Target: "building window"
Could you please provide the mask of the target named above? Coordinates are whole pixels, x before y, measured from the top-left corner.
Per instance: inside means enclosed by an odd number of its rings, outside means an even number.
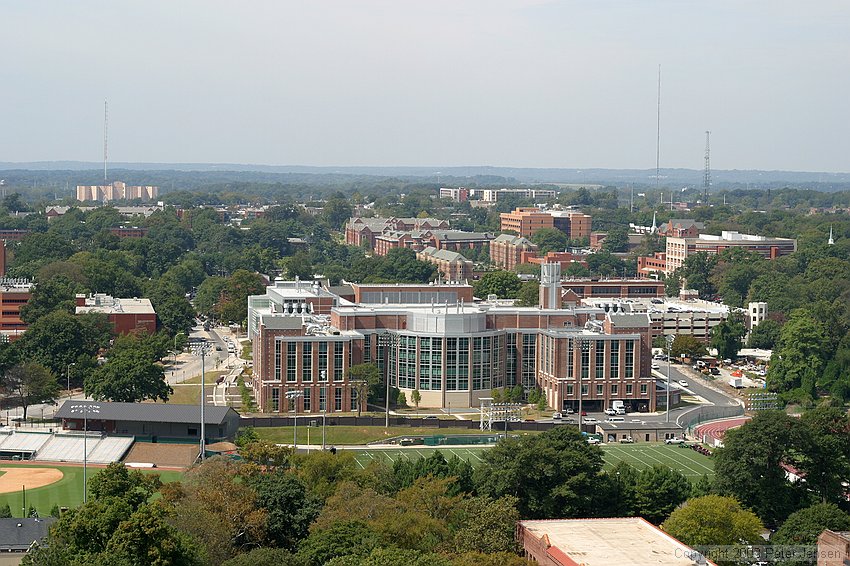
[[[572,338],[567,340],[568,345],[567,358],[567,377],[572,379],[574,372],[574,355],[573,342]]]
[[[566,395],[568,396],[572,396],[574,393],[574,386],[572,383],[568,383],[566,389]]]
[[[350,399],[350,410],[355,413],[358,409],[358,392],[356,389],[352,389]]]
[[[580,353],[580,371],[581,379],[589,379],[589,363],[590,358],[589,347],[589,343],[584,341],[580,342],[581,355]]]
[[[319,398],[319,410],[323,412],[327,410],[327,387],[321,387],[319,393],[320,393]]]
[[[271,389],[270,412],[278,412],[280,409],[280,389],[276,387]]]
[[[526,392],[536,387],[536,334],[523,334],[522,343],[522,386]]]
[[[325,340],[319,343],[318,358],[318,363],[319,377],[320,381],[328,381],[328,344]]]
[[[626,384],[626,394],[628,395],[632,395],[633,393],[633,385],[631,384]]]
[[[363,363],[372,363],[371,341],[372,335],[368,334],[364,336],[363,343]]]
[[[302,381],[307,382],[312,382],[312,342],[304,342],[302,345]]]
[[[641,395],[646,395],[647,393],[648,388],[647,384],[641,384],[640,387],[640,391]]]
[[[334,404],[335,409],[334,410],[338,412],[342,410],[342,388],[336,386],[335,391],[335,397],[334,401],[335,405]]]
[[[595,378],[600,379],[604,378],[604,369],[605,347],[605,341],[601,340],[596,340],[595,365]]]
[[[516,334],[510,333],[506,337],[506,378],[503,387],[511,387],[517,384],[517,351]]]
[[[287,369],[286,378],[287,382],[293,382],[297,380],[297,350],[296,352],[297,345],[294,341],[287,343]]]
[[[343,354],[344,344],[341,342],[334,342],[334,373],[333,377],[334,381],[343,381]]]
[[[610,342],[610,346],[611,350],[610,355],[610,377],[613,379],[619,379],[619,362],[620,340],[615,340]]]
[[[504,387],[505,382],[504,375],[504,370],[502,364],[502,354],[504,350],[504,335],[493,336],[493,343],[491,374],[492,378],[491,387],[496,388]]]
[[[311,388],[304,388],[303,393],[302,400],[303,398],[303,403],[302,408],[304,412],[309,412],[312,410],[311,399]]]
[[[582,397],[587,396],[589,392],[589,385],[587,384],[581,384],[581,393]]]
[[[596,387],[596,395],[597,397],[601,397],[604,395],[603,384],[597,384]]]
[[[634,341],[626,341],[625,362],[625,378],[634,378]]]
[[[274,360],[274,379],[280,381],[282,378],[282,342],[276,339],[274,349],[275,347]]]
[[[490,389],[492,367],[491,364],[491,353],[492,339],[488,335],[487,337],[477,337],[473,339],[473,366],[472,385],[474,390]]]

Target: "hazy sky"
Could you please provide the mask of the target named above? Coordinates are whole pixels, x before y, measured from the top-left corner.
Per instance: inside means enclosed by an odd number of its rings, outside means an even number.
[[[712,166],[716,168],[850,171],[850,2],[844,0],[785,1],[599,0],[335,0],[217,2],[176,0],[45,2],[0,0],[0,161],[102,160],[103,100],[109,99],[110,161],[205,162],[324,165],[493,165],[497,166],[655,168],[657,65],[662,64],[661,167],[703,168],[704,130],[712,130]]]

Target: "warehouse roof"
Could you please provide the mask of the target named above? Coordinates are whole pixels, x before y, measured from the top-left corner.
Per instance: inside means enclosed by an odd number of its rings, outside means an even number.
[[[83,405],[89,405],[88,419],[119,421],[178,423],[199,423],[200,407],[196,405],[153,403],[131,403],[109,402],[79,401],[65,401],[56,413],[56,418],[73,419],[83,418]],[[232,414],[238,415],[233,408],[207,405],[205,409],[205,424],[220,425]]]
[[[46,518],[0,518],[0,552],[27,552],[34,542],[39,542],[47,536],[49,527],[57,520],[52,517]]]

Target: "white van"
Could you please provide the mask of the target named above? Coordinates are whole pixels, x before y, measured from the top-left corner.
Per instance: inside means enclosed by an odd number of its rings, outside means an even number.
[[[625,422],[625,418],[620,416],[612,416],[607,419],[608,424],[609,423],[621,423]]]

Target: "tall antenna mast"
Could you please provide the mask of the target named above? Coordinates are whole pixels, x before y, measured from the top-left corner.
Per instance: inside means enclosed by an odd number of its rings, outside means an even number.
[[[708,199],[708,194],[710,189],[711,181],[710,156],[710,131],[705,131],[706,136],[705,153],[704,177],[703,181],[704,189],[704,203],[707,203]]]
[[[660,175],[660,121],[661,99],[661,66],[659,63],[658,68],[658,81],[657,104],[657,133],[656,156],[656,190],[658,190]]]
[[[107,181],[107,170],[108,148],[108,102],[104,100],[104,133],[103,137],[104,141],[104,183],[108,182]]]

